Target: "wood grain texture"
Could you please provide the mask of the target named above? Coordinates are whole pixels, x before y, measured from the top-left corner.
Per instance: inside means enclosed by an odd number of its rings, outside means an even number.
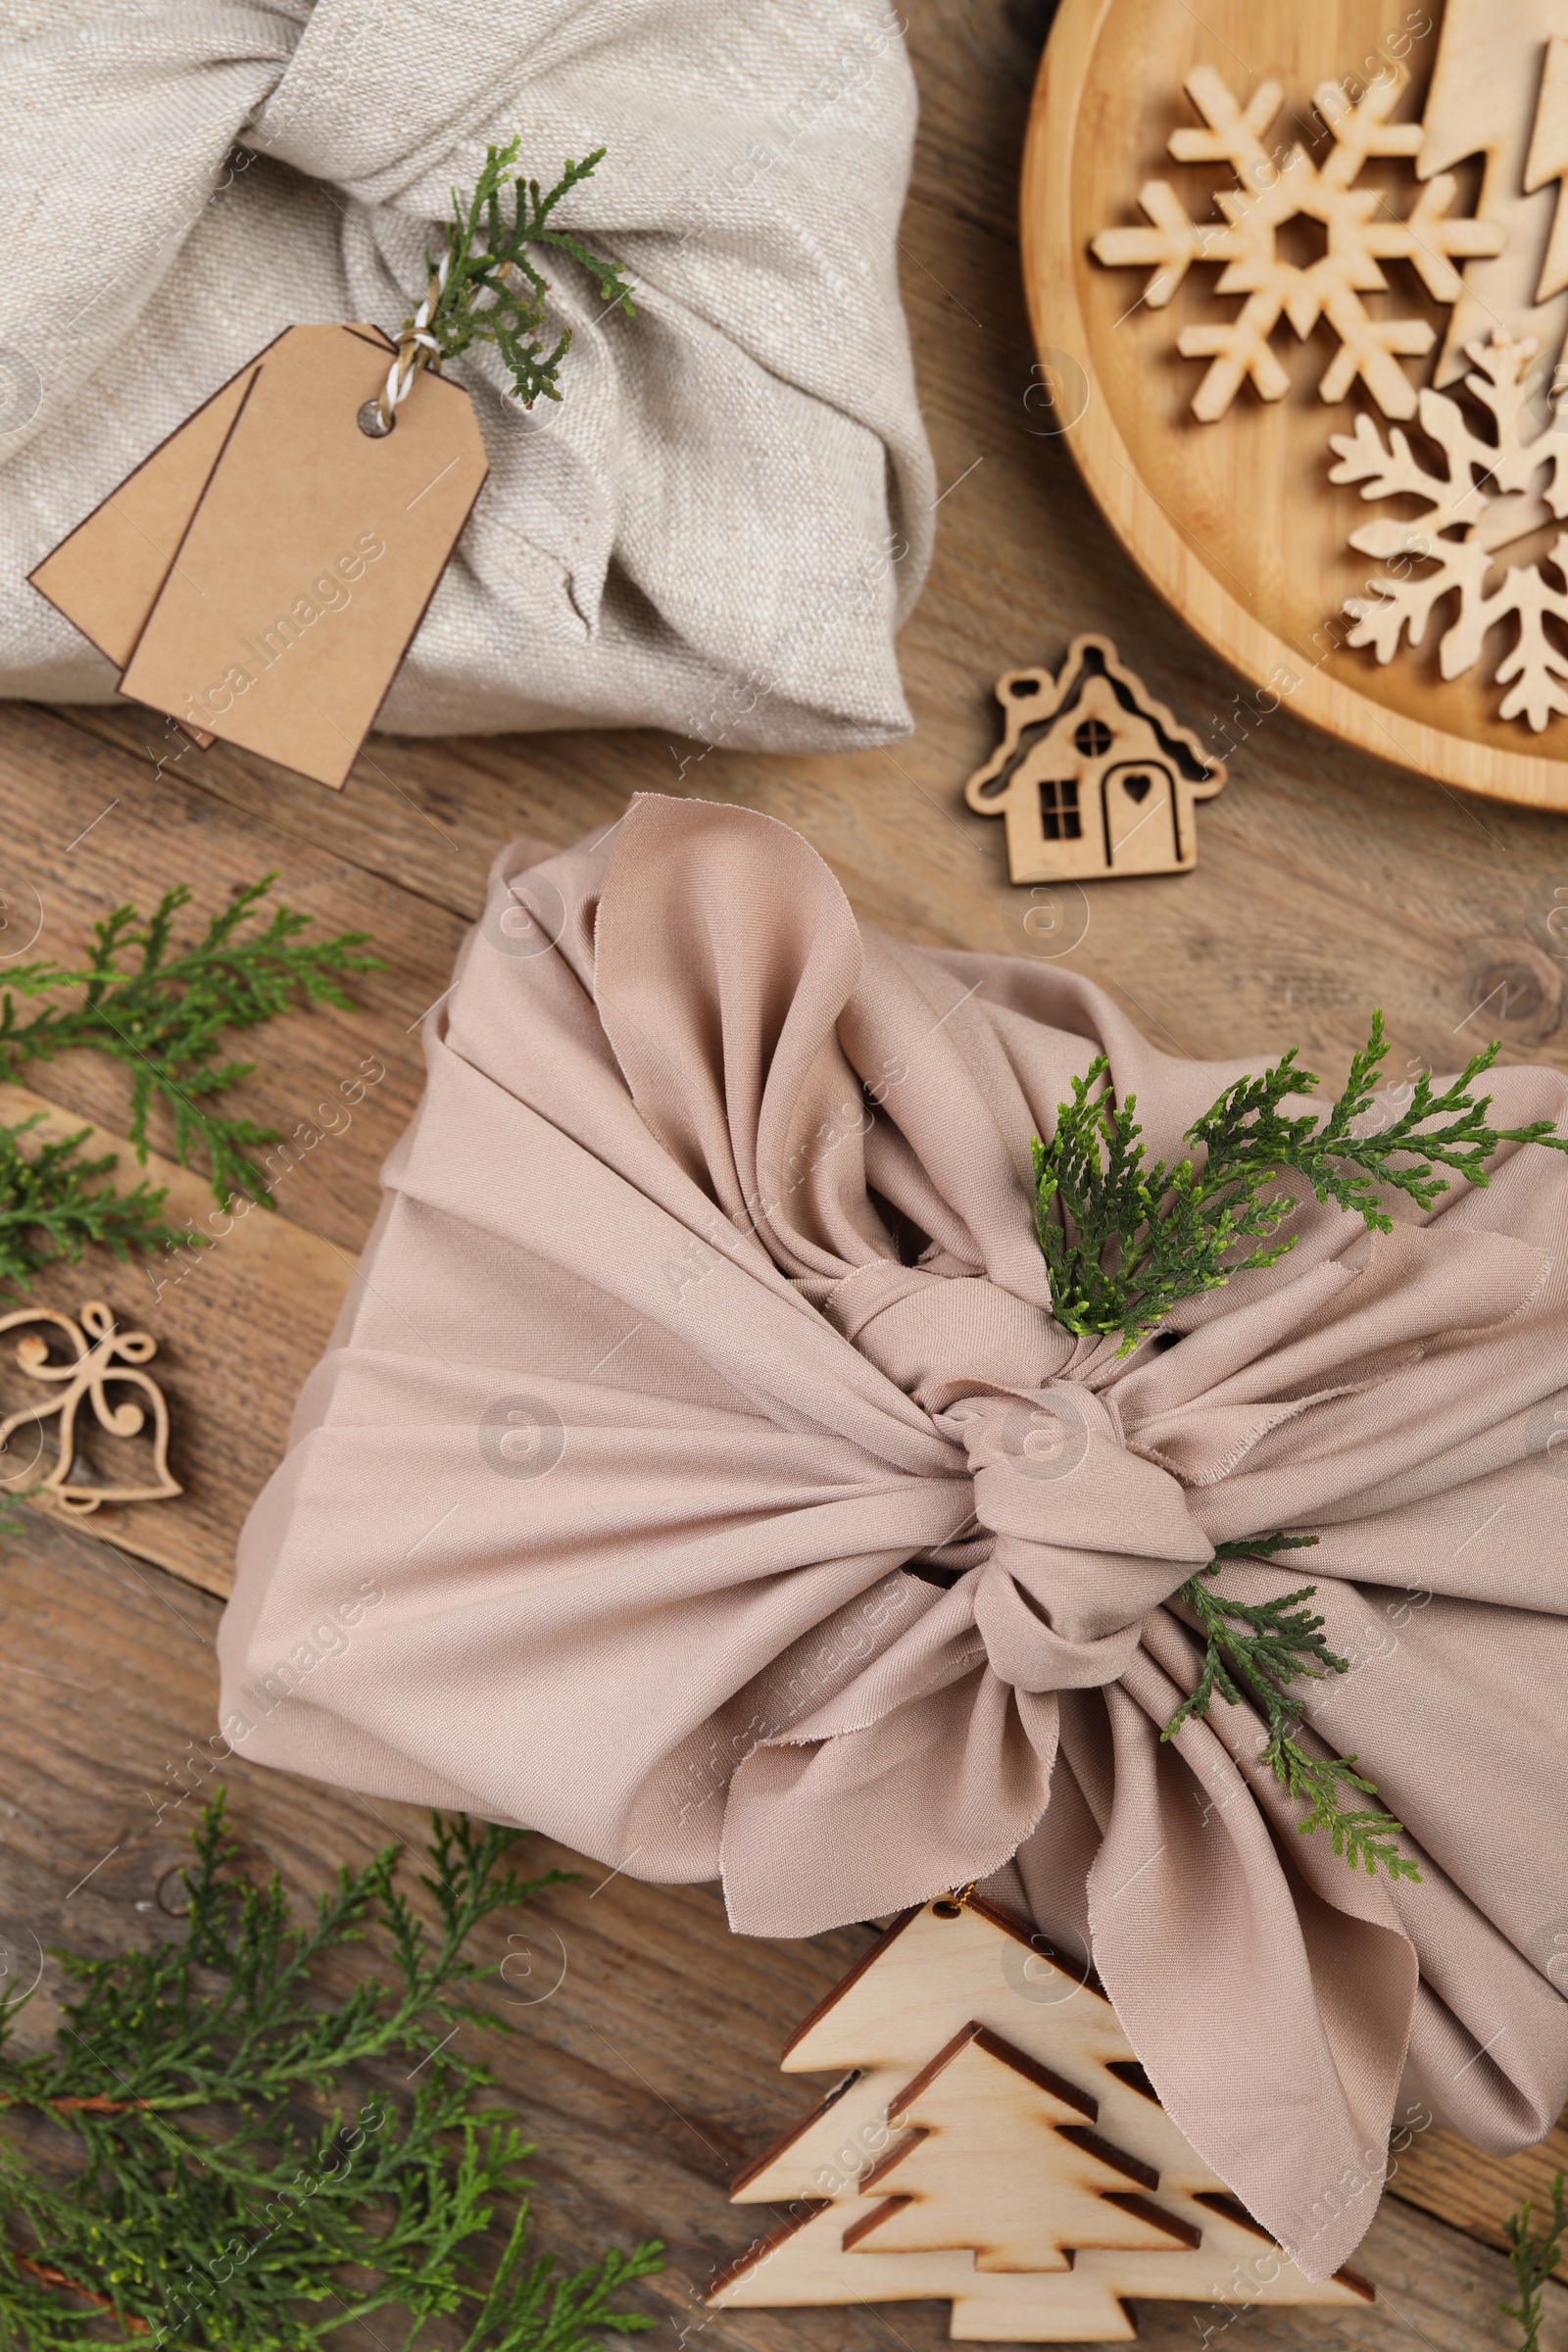
[[[1300,134],[1315,91],[1359,67],[1392,29],[1385,0],[1337,0],[1305,11],[1279,0],[1220,0],[1200,13],[1166,0],[1063,0],[1037,95],[1021,184],[1025,274],[1040,351],[1065,355],[1073,451],[1102,509],[1153,582],[1256,689],[1287,694],[1298,712],[1352,744],[1472,791],[1557,808],[1568,808],[1568,722],[1540,733],[1501,715],[1490,661],[1446,682],[1438,667],[1437,630],[1384,665],[1330,632],[1348,597],[1365,596],[1372,565],[1348,541],[1370,514],[1354,487],[1330,485],[1330,433],[1350,431],[1364,396],[1325,405],[1316,388],[1335,342],[1320,325],[1300,348],[1287,331],[1280,346],[1292,381],[1285,397],[1263,401],[1246,388],[1217,422],[1199,423],[1190,407],[1202,363],[1175,353],[1181,321],[1229,318],[1237,301],[1214,297],[1212,278],[1183,287],[1169,310],[1140,300],[1145,274],[1106,267],[1090,253],[1097,234],[1138,219],[1137,191],[1152,178],[1169,178],[1196,220],[1211,218],[1211,191],[1236,184],[1228,167],[1172,164],[1166,142],[1198,120],[1183,88],[1195,69],[1212,69],[1245,106],[1266,75],[1284,85],[1286,112],[1268,134],[1270,145]],[[1435,331],[1425,375],[1435,371],[1447,314],[1404,268],[1392,270],[1390,292],[1367,297],[1379,318],[1410,316]],[[1431,34],[1413,46],[1399,119],[1417,121],[1437,49]],[[1409,165],[1386,216],[1400,219],[1418,195]],[[1536,553],[1534,540],[1509,552],[1516,563]]]
[[[1550,2207],[1551,2181],[1557,2173],[1568,2175],[1568,2128],[1561,2121],[1543,2143],[1512,2158],[1489,2155],[1451,2132],[1433,2130],[1417,2135],[1395,2159],[1395,2193],[1416,2207],[1439,2216],[1491,2245],[1504,2247],[1503,2224],[1527,2199],[1532,2202],[1537,2226]],[[1568,2252],[1566,2248],[1554,2274],[1568,2283]]]
[[[735,2246],[737,2215],[727,2192],[746,2164],[795,2118],[802,2086],[775,2071],[785,2034],[868,1947],[865,1929],[785,1943],[730,1936],[715,1889],[647,1887],[531,1838],[522,1853],[528,1868],[578,1867],[583,1877],[526,1911],[486,1922],[473,1948],[495,1973],[478,1997],[518,2032],[484,2042],[520,2128],[540,2144],[532,2163],[541,2247],[570,2262],[607,2242],[660,2232],[669,2247],[668,2269],[636,2292],[678,2343],[710,2352],[933,2352],[947,2340],[947,2305],[935,2302],[823,2311],[712,2310],[700,2302],[706,2283]],[[214,1723],[216,1601],[74,1531],[43,1524],[26,1543],[0,1545],[0,1635],[8,1664],[8,1702],[0,1726],[0,1936],[32,1968],[51,1942],[97,1954],[176,1932],[177,1871],[195,1805],[217,1776],[206,1744]],[[1139,2341],[1151,2352],[1223,2341],[1226,2352],[1408,2351],[1413,2340],[1445,2352],[1509,2352],[1518,2335],[1494,2309],[1507,2284],[1501,2259],[1467,2236],[1390,2197],[1356,2259],[1378,2287],[1377,2305],[1297,2312],[1152,2303],[1138,2308]],[[228,1760],[222,1767],[248,1871],[276,1866],[301,1903],[325,1886],[340,1859],[360,1863],[388,1840],[419,1838],[416,1812]],[[53,2031],[61,1980],[51,1960],[23,2025],[29,2044]],[[1552,2288],[1544,2352],[1568,2349],[1568,2293]],[[344,1960],[334,1985],[377,1955]]]
[[[166,1771],[213,1728],[212,1593],[226,1591],[237,1518],[266,1474],[375,1208],[377,1168],[418,1098],[417,1017],[441,994],[497,848],[523,831],[562,844],[619,815],[634,790],[673,791],[760,808],[797,826],[834,865],[860,915],[913,940],[1066,956],[1169,1051],[1210,1057],[1288,1047],[1336,1077],[1381,1003],[1396,1054],[1451,1070],[1485,1035],[1501,1035],[1506,1058],[1568,1062],[1560,1020],[1568,917],[1568,838],[1553,815],[1439,789],[1278,711],[1216,736],[1243,684],[1155,593],[1104,522],[1042,402],[1014,233],[1022,142],[1049,7],[1036,0],[912,0],[909,42],[923,102],[915,178],[900,240],[920,392],[942,481],[937,564],[900,649],[916,730],[884,754],[776,759],[639,731],[431,742],[373,735],[340,796],[220,744],[205,756],[139,710],[9,709],[0,719],[0,959],[76,952],[109,906],[189,879],[203,907],[275,864],[282,895],[332,928],[370,928],[390,968],[359,984],[360,1012],[296,1014],[258,1035],[245,1107],[293,1134],[368,1054],[387,1064],[346,1132],[293,1157],[277,1188],[278,1215],[246,1224],[278,1259],[242,1260],[230,1237],[156,1302],[143,1271],[95,1266],[90,1288],[159,1336],[184,1495],[119,1539],[168,1559],[183,1583],[48,1526],[0,1553],[12,1703],[0,1737],[0,1901],[75,1939],[82,1920],[144,1928],[185,1816],[151,1829]],[[534,2015],[509,2079],[542,2141],[541,2200],[563,2252],[604,2230],[665,2230],[678,2253],[662,2294],[683,2343],[844,2352],[944,2341],[945,2305],[838,2313],[706,2313],[697,2297],[737,2239],[728,2184],[798,2114],[801,2087],[774,2072],[780,2041],[864,1943],[851,1933],[796,1946],[730,1939],[711,1890],[654,1890],[596,1872],[553,1913],[571,1949],[567,1985]],[[1008,886],[1000,829],[963,809],[961,783],[995,747],[998,669],[1056,663],[1079,632],[1106,634],[1177,718],[1224,753],[1232,781],[1203,810],[1197,871],[1089,886],[1045,927],[1029,891]],[[1510,2347],[1501,2262],[1482,2243],[1550,2158],[1487,2159],[1428,2132],[1414,2142],[1358,2263],[1378,2278],[1377,2313],[1200,2315],[1234,2346]],[[246,1835],[304,1889],[408,1815],[236,1766]],[[44,1095],[122,1136],[126,1091],[119,1072],[80,1056],[33,1073]],[[1163,2352],[1195,2340],[1191,2307],[1148,2308],[1141,2338]],[[1568,2317],[1554,2300],[1549,2352],[1568,2346]],[[119,1842],[120,1850],[62,1910],[65,1892]]]

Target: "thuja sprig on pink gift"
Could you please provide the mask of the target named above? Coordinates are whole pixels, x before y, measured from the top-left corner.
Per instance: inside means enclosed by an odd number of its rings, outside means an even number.
[[[1176,1305],[1242,1273],[1274,1264],[1295,1246],[1295,1235],[1274,1238],[1298,1203],[1278,1182],[1291,1172],[1305,1180],[1319,1200],[1361,1215],[1369,1229],[1392,1229],[1382,1197],[1393,1189],[1427,1210],[1450,1183],[1443,1168],[1485,1188],[1488,1162],[1503,1141],[1568,1151],[1548,1119],[1514,1128],[1494,1128],[1487,1118],[1493,1098],[1470,1091],[1500,1050],[1494,1040],[1440,1094],[1422,1073],[1404,1109],[1372,1132],[1354,1132],[1374,1106],[1378,1072],[1389,1051],[1380,1010],[1329,1115],[1285,1113],[1287,1098],[1312,1096],[1321,1081],[1289,1052],[1260,1075],[1239,1079],[1187,1130],[1184,1139],[1200,1152],[1172,1163],[1147,1158],[1133,1094],[1119,1105],[1108,1086],[1108,1059],[1098,1055],[1058,1110],[1055,1134],[1034,1144],[1036,1231],[1047,1261],[1054,1319],[1078,1336],[1122,1336],[1121,1354],[1130,1353]]]
[[[1295,1173],[1321,1201],[1360,1215],[1369,1230],[1393,1230],[1383,1200],[1394,1191],[1429,1210],[1455,1175],[1480,1188],[1489,1184],[1488,1163],[1503,1142],[1568,1151],[1549,1119],[1504,1129],[1490,1124],[1491,1098],[1471,1091],[1500,1050],[1494,1040],[1441,1092],[1423,1072],[1403,1108],[1381,1125],[1366,1128],[1388,1048],[1381,1011],[1374,1011],[1367,1045],[1355,1054],[1346,1086],[1327,1115],[1286,1112],[1286,1100],[1313,1095],[1320,1079],[1298,1065],[1295,1048],[1259,1075],[1237,1079],[1184,1134],[1197,1152],[1171,1164],[1147,1158],[1133,1094],[1118,1105],[1101,1054],[1059,1106],[1054,1137],[1033,1142],[1036,1230],[1047,1263],[1054,1319],[1078,1337],[1121,1336],[1120,1355],[1132,1353],[1175,1306],[1245,1272],[1273,1266],[1298,1239],[1278,1232],[1298,1203],[1279,1179]],[[1356,1756],[1315,1756],[1296,1738],[1306,1703],[1289,1685],[1349,1671],[1324,1640],[1325,1620],[1306,1611],[1315,1585],[1258,1604],[1220,1594],[1211,1583],[1228,1557],[1267,1558],[1317,1539],[1277,1533],[1218,1546],[1213,1559],[1173,1595],[1190,1611],[1206,1644],[1196,1688],[1163,1728],[1164,1740],[1207,1714],[1213,1695],[1260,1709],[1267,1729],[1260,1758],[1309,1813],[1298,1826],[1302,1836],[1324,1830],[1350,1867],[1419,1881],[1420,1868],[1394,1843],[1403,1826],[1385,1809],[1346,1805],[1348,1791],[1377,1797],[1376,1786],[1355,1770]]]
[[[1343,1799],[1349,1788],[1376,1797],[1376,1785],[1355,1771],[1356,1756],[1314,1756],[1297,1738],[1306,1700],[1287,1687],[1295,1680],[1348,1673],[1349,1662],[1330,1649],[1324,1637],[1325,1620],[1304,1608],[1317,1592],[1311,1585],[1258,1604],[1218,1594],[1205,1580],[1216,1577],[1226,1559],[1250,1557],[1271,1559],[1278,1551],[1313,1545],[1316,1537],[1276,1534],[1218,1545],[1212,1562],[1183,1584],[1174,1597],[1191,1610],[1206,1642],[1200,1682],[1163,1728],[1162,1740],[1172,1740],[1188,1720],[1205,1717],[1214,1691],[1238,1707],[1250,1700],[1263,1712],[1267,1734],[1259,1758],[1294,1797],[1309,1804],[1308,1816],[1296,1826],[1301,1836],[1327,1831],[1335,1853],[1374,1877],[1380,1864],[1393,1879],[1421,1880],[1420,1867],[1392,1841],[1403,1833],[1403,1825],[1385,1809],[1348,1806]]]

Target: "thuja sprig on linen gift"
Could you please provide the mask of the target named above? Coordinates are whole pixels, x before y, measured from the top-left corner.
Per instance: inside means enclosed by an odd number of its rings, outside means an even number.
[[[1444,1167],[1479,1187],[1488,1185],[1487,1162],[1503,1141],[1568,1150],[1547,1119],[1517,1128],[1494,1128],[1488,1120],[1492,1098],[1470,1091],[1500,1050],[1494,1040],[1441,1094],[1423,1073],[1402,1111],[1372,1132],[1354,1132],[1374,1104],[1377,1075],[1388,1050],[1381,1012],[1374,1012],[1368,1044],[1354,1054],[1348,1081],[1326,1118],[1283,1111],[1287,1098],[1314,1094],[1320,1079],[1298,1064],[1295,1048],[1259,1076],[1237,1079],[1185,1134],[1202,1157],[1148,1161],[1132,1095],[1119,1106],[1108,1087],[1106,1056],[1098,1056],[1058,1109],[1056,1132],[1049,1142],[1034,1141],[1036,1229],[1048,1267],[1054,1319],[1079,1336],[1122,1335],[1122,1354],[1130,1353],[1176,1305],[1244,1272],[1272,1265],[1295,1246],[1295,1236],[1275,1237],[1298,1203],[1277,1182],[1287,1172],[1302,1177],[1319,1200],[1361,1215],[1369,1229],[1391,1230],[1382,1193],[1396,1190],[1426,1210],[1448,1186]]]
[[[277,1879],[257,1886],[239,1875],[220,1793],[196,1828],[183,1939],[101,1960],[61,1954],[69,1988],[65,2024],[48,2054],[11,2058],[2,2045],[20,2005],[0,2013],[0,2103],[28,2126],[28,2151],[0,2136],[0,2335],[32,2351],[316,2352],[349,2325],[399,2312],[402,2352],[426,2341],[427,2322],[457,2319],[438,2339],[465,2352],[594,2352],[588,2329],[626,2333],[655,2324],[617,2302],[622,2286],[662,2267],[658,2243],[606,2251],[571,2276],[527,2253],[526,2144],[493,2097],[493,2075],[452,2040],[458,2024],[511,2030],[466,1995],[484,1971],[464,1950],[470,1933],[490,1914],[535,1897],[564,1874],[524,1881],[501,1867],[516,1832],[436,1819],[420,1883],[437,1911],[432,1934],[396,1884],[397,1847],[339,1877],[305,1922],[295,1922]],[[331,2004],[314,1979],[370,1933],[391,1948],[391,1983],[368,1977]],[[414,2090],[394,2096],[356,2071],[379,2060]],[[505,2212],[497,2261],[484,2235]]]
[[[486,443],[458,361],[476,344],[494,344],[520,404],[558,400],[571,329],[548,327],[544,264],[554,254],[581,271],[609,310],[631,313],[633,291],[622,269],[562,223],[567,198],[595,173],[606,149],[569,161],[549,188],[517,172],[518,140],[488,146],[475,185],[451,197],[451,216],[427,252],[424,295],[395,334],[346,322],[286,325],[159,448],[161,531],[127,547],[122,504],[113,490],[32,568],[30,581],[88,640],[121,662],[120,690],[200,739],[222,738],[334,789],[345,786],[480,497],[489,469]],[[227,418],[215,464],[205,436]],[[181,561],[171,566],[157,548],[178,543]]]
[[[530,409],[538,396],[560,401],[559,368],[572,339],[570,326],[564,327],[550,350],[540,338],[550,285],[530,256],[529,247],[564,252],[589,274],[603,301],[634,314],[633,289],[620,265],[603,257],[551,219],[559,202],[592,174],[608,151],[601,145],[579,163],[567,158],[556,185],[542,192],[539,181],[512,172],[521,144],[515,136],[502,146],[490,145],[476,185],[466,205],[454,188],[444,254],[425,253],[431,287],[420,310],[404,322],[403,336],[410,368],[456,358],[476,341],[494,342],[513,376],[512,394]],[[387,424],[397,396],[390,387],[381,399],[382,423]],[[510,220],[504,206],[509,188],[512,196]]]
[[[355,1009],[346,980],[384,967],[362,931],[311,942],[301,937],[315,918],[275,905],[259,928],[250,927],[277,877],[271,873],[235,893],[195,943],[182,947],[173,940],[174,918],[193,897],[185,885],[166,892],[149,917],[125,904],[94,926],[94,946],[79,967],[50,959],[15,966],[0,1000],[0,1074],[16,1080],[31,1062],[88,1046],[119,1061],[130,1074],[129,1139],[143,1163],[150,1149],[147,1118],[158,1102],[172,1119],[173,1156],[187,1167],[198,1150],[207,1157],[215,1199],[225,1204],[232,1193],[271,1205],[265,1176],[249,1152],[277,1140],[278,1130],[211,1107],[211,1099],[248,1079],[256,1064],[222,1057],[219,1043],[225,1032],[253,1029],[299,1003]],[[82,1236],[157,1248],[165,1236],[145,1237],[131,1208],[132,1195],[116,1214],[103,1210],[104,1232]],[[20,1172],[12,1168],[11,1194],[17,1205]],[[141,1201],[149,1218],[162,1195]],[[43,1000],[30,1015],[19,1007]]]

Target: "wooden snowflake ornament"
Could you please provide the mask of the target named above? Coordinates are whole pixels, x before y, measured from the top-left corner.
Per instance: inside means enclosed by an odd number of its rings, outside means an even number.
[[[1441,675],[1449,680],[1479,662],[1490,630],[1510,623],[1513,641],[1496,663],[1494,678],[1511,689],[1499,706],[1501,718],[1521,716],[1539,733],[1553,713],[1568,714],[1568,656],[1546,631],[1545,621],[1568,622],[1568,534],[1560,531],[1540,560],[1522,565],[1498,564],[1495,552],[1568,514],[1568,426],[1559,393],[1544,425],[1530,432],[1540,414],[1528,378],[1538,349],[1534,338],[1498,334],[1468,349],[1476,370],[1465,378],[1465,388],[1491,416],[1494,438],[1478,433],[1457,399],[1424,389],[1417,408],[1420,427],[1439,452],[1438,466],[1428,466],[1396,427],[1386,445],[1373,418],[1359,415],[1353,433],[1331,437],[1339,462],[1328,478],[1336,484],[1360,483],[1363,500],[1418,498],[1427,510],[1415,520],[1380,517],[1350,534],[1349,545],[1396,566],[1369,582],[1369,597],[1348,600],[1344,609],[1356,622],[1347,642],[1353,648],[1372,646],[1381,663],[1390,661],[1406,633],[1411,647],[1420,647],[1436,605],[1452,595],[1457,601],[1439,644]]]
[[[1058,673],[1040,668],[1006,672],[994,689],[1005,715],[1003,740],[989,760],[970,776],[963,791],[969,808],[980,814],[1004,816],[1010,879],[1017,884],[1186,871],[1197,862],[1196,802],[1216,795],[1226,783],[1226,769],[1119,659],[1111,641],[1096,634],[1075,638]]]
[[[1175,2130],[1085,1964],[1075,1965],[1008,1912],[972,1893],[906,1912],[796,2032],[781,2060],[786,2071],[855,2070],[736,2182],[734,2201],[786,2207],[786,2216],[712,2278],[705,2300],[715,2306],[792,2307],[948,2299],[956,2341],[1068,2343],[1133,2340],[1130,2297],[1216,2306],[1361,2304],[1374,2290],[1348,2270],[1314,2284],[1251,2218]]]
[[[1437,60],[1423,115],[1420,172],[1445,172],[1478,154],[1486,160],[1477,216],[1496,225],[1505,238],[1497,255],[1466,267],[1463,290],[1450,315],[1433,384],[1440,391],[1463,376],[1471,345],[1500,327],[1516,339],[1534,335],[1544,357],[1541,374],[1548,374],[1568,328],[1568,41],[1561,37],[1568,26],[1557,0],[1445,0]]]
[[[1212,359],[1191,405],[1204,423],[1222,417],[1249,377],[1263,400],[1281,400],[1291,380],[1269,340],[1283,317],[1303,341],[1322,318],[1339,339],[1339,350],[1319,381],[1320,397],[1331,404],[1346,399],[1358,375],[1387,416],[1413,416],[1417,397],[1397,359],[1426,355],[1437,339],[1430,321],[1417,318],[1373,318],[1362,295],[1388,289],[1384,261],[1408,262],[1433,299],[1451,306],[1462,293],[1455,259],[1498,254],[1506,233],[1497,222],[1450,216],[1457,184],[1448,172],[1428,179],[1405,218],[1392,215],[1384,189],[1356,184],[1367,161],[1418,157],[1423,127],[1389,120],[1408,77],[1392,73],[1352,103],[1341,85],[1327,81],[1315,92],[1314,105],[1334,142],[1320,167],[1298,142],[1284,150],[1265,141],[1285,98],[1279,82],[1263,82],[1244,110],[1213,67],[1198,66],[1184,85],[1205,127],[1173,130],[1167,152],[1180,164],[1229,164],[1239,184],[1213,198],[1223,221],[1195,220],[1168,180],[1149,180],[1137,199],[1151,225],[1105,228],[1090,244],[1096,259],[1111,268],[1153,266],[1142,299],[1153,310],[1169,304],[1193,264],[1224,265],[1214,292],[1245,297],[1241,311],[1226,322],[1184,325],[1175,341],[1181,356]],[[1303,267],[1281,252],[1279,230],[1299,218],[1321,224],[1327,250]]]
[[[1438,784],[1568,810],[1568,513],[1553,508],[1568,351],[1568,0],[1445,0],[1441,11],[1305,10],[1288,0],[1255,0],[1231,23],[1170,0],[1143,9],[1059,0],[1030,117],[1020,199],[1024,274],[1041,368],[1073,394],[1050,420],[1120,540],[1170,606],[1253,690],[1207,738],[1224,752],[1287,700],[1293,715]]]

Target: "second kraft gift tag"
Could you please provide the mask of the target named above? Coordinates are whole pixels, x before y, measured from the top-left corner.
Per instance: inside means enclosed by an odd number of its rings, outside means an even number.
[[[368,434],[359,420],[386,380],[387,353],[346,325],[288,329],[255,369],[124,667],[119,691],[195,729],[250,749],[329,786],[341,787],[417,626],[487,473],[482,442],[468,396],[460,386],[425,369],[416,376],[388,433]]]

